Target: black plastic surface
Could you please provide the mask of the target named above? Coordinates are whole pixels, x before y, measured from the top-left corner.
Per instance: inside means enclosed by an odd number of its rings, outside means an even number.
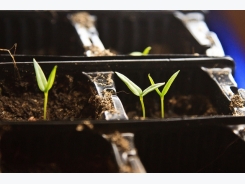
[[[192,54],[194,53],[205,54],[206,47],[199,45],[198,43],[179,20],[174,17],[174,11],[85,11],[97,17],[96,26],[100,38],[106,49],[110,49],[120,54],[127,54],[134,51],[142,51],[148,46],[152,46],[151,54]],[[18,43],[17,52],[18,54],[49,55],[67,55],[71,56],[75,55],[79,56],[83,55],[84,51],[82,44],[79,37],[74,28],[67,18],[67,15],[79,11],[0,11],[0,23],[1,27],[0,34],[0,48],[4,48],[8,49],[12,47],[14,43]]]
[[[210,67],[228,67],[234,69],[234,63],[230,57],[219,58],[199,57],[176,57],[166,56],[128,57],[96,58],[76,57],[38,57],[34,56],[45,71],[50,71],[54,64],[58,65],[59,72],[84,71],[118,71],[126,75],[143,88],[150,84],[146,75],[150,73],[157,82],[166,79],[175,71],[179,69],[180,74],[169,92],[170,96],[176,94],[196,94],[201,93],[211,99],[220,113],[214,116],[188,117],[157,119],[113,121],[95,120],[90,121],[94,126],[93,131],[77,131],[77,126],[84,123],[84,120],[71,122],[66,121],[38,122],[0,122],[1,138],[1,172],[8,172],[117,172],[110,145],[99,136],[104,133],[112,133],[116,131],[125,132],[131,132],[135,134],[135,144],[140,158],[147,172],[244,172],[243,156],[245,151],[245,143],[238,138],[226,125],[244,123],[244,117],[234,117],[230,114],[227,100],[214,82],[200,68],[201,66]],[[17,56],[16,60],[20,72],[30,71],[34,77],[32,57],[28,56]],[[0,59],[7,61],[0,63],[1,79],[8,75],[13,75],[14,68],[10,59],[3,55]],[[125,85],[115,76],[117,91],[127,91]],[[126,94],[120,97],[123,103],[136,100],[132,94]],[[83,167],[88,163],[92,163],[98,160],[98,167]],[[78,159],[81,155],[86,162]],[[96,153],[95,157],[89,153]],[[105,159],[109,160],[108,164]]]

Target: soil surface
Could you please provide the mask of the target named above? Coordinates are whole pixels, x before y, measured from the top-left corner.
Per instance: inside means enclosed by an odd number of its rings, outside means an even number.
[[[110,97],[112,95],[107,92],[102,94],[105,96],[99,96],[92,84],[86,76],[81,73],[78,74],[74,73],[72,75],[68,74],[57,74],[54,85],[49,92],[47,115],[47,120],[66,120],[71,121],[85,119],[99,119],[103,118],[103,112],[107,110],[112,111],[114,110],[113,104]],[[44,94],[39,89],[36,81],[35,74],[24,74],[21,72],[21,81],[20,81],[11,77],[0,80],[0,121],[30,121],[43,120],[43,106]],[[173,96],[164,102],[165,114],[165,118],[189,116],[203,116],[218,115],[217,111],[208,98],[203,95],[179,95],[177,96]],[[145,99],[146,115],[147,118],[161,118],[160,105],[160,99],[156,99]],[[140,102],[135,105],[132,101],[131,104],[123,104],[129,119],[141,119],[142,113]],[[111,83],[111,75],[108,75],[108,79],[104,80],[108,83]],[[94,80],[98,83],[100,76],[96,76],[92,81]]]
[[[0,127],[1,145],[1,161],[0,172],[18,172],[22,173],[29,172],[34,173],[59,172],[70,172],[74,173],[81,172],[97,173],[108,172],[118,172],[118,170],[110,143],[99,134],[95,134],[86,130],[86,128],[93,129],[93,126],[89,120],[94,119],[103,119],[103,111],[108,110],[111,105],[111,99],[109,93],[99,96],[96,92],[94,86],[84,74],[75,72],[71,74],[57,74],[54,85],[49,92],[47,115],[48,120],[64,120],[68,121],[79,120],[85,120],[83,125],[80,125],[71,130],[68,128],[64,130],[61,125],[54,128],[50,127],[28,129],[28,126],[23,126],[10,128],[1,132],[1,128],[4,129],[4,126]],[[44,94],[39,90],[34,73],[31,74],[21,71],[21,81],[17,80],[12,74],[6,76],[0,82],[0,121],[29,121],[32,123],[38,120],[43,120],[43,108]]]
[[[209,99],[205,96],[201,95],[176,95],[165,101],[164,108],[164,118],[188,117],[207,116],[217,115],[218,113],[216,109]],[[159,101],[146,100],[145,102],[146,112],[146,118],[161,118],[160,103],[160,98]],[[131,110],[131,107],[136,105],[133,105],[125,106],[125,109],[130,120],[131,119],[142,119],[142,112],[140,103],[137,103],[136,106],[137,110]],[[148,108],[151,107],[153,108]]]
[[[64,75],[57,75],[55,81],[54,85],[49,92],[47,112],[47,120],[65,120],[72,121],[78,119],[98,119],[101,114],[97,108],[98,100],[97,98],[95,103],[96,94],[91,84],[85,76],[83,77],[81,73],[80,76]],[[17,80],[13,80],[7,78],[0,81],[0,121],[30,121],[43,120],[43,108],[44,94],[38,88],[34,73],[34,76],[26,75],[21,77],[21,82]]]
[[[85,51],[85,52],[84,54],[88,56],[115,56],[116,54],[112,52],[108,49],[101,50],[99,47],[93,45],[89,47],[84,47]]]
[[[89,28],[94,26],[95,22],[95,20],[89,13],[85,12],[81,12],[77,13],[71,14],[70,18],[73,23],[77,23],[78,24],[82,27],[84,27]]]
[[[230,108],[233,113],[234,116],[242,116],[243,114],[242,112],[234,110],[236,109],[234,108],[243,108],[244,106],[244,99],[238,94],[234,94],[231,98]]]

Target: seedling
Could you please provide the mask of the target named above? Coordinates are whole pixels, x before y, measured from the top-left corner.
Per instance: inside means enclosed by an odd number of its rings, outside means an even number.
[[[49,76],[48,81],[47,80],[41,68],[34,58],[33,59],[34,67],[36,75],[37,82],[40,90],[43,92],[44,92],[44,120],[46,120],[47,108],[48,97],[48,93],[52,86],[54,82],[57,68],[57,65],[53,68]]]
[[[148,55],[151,49],[150,45],[149,47],[145,48],[143,52],[133,52],[128,55],[135,56],[143,56]]]
[[[170,87],[180,71],[179,69],[178,71],[173,74],[168,81],[164,87],[161,93],[158,88],[155,89],[158,94],[159,94],[161,102],[161,115],[163,119],[164,117],[164,97],[168,91]],[[148,78],[149,78],[151,84],[154,85],[154,82],[150,75],[151,74],[148,74]]]
[[[148,87],[143,91],[142,91],[140,87],[139,87],[129,79],[125,76],[122,74],[118,72],[115,72],[120,79],[124,82],[131,91],[131,92],[137,96],[139,96],[142,108],[143,116],[144,119],[145,117],[145,108],[144,104],[143,97],[150,92],[165,84],[166,83],[160,83],[154,84]]]

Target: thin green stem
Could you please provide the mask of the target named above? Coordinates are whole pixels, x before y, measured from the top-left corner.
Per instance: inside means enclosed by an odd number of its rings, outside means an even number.
[[[143,96],[140,96],[140,100],[142,108],[143,116],[144,119],[145,117],[145,108],[143,100]]]
[[[161,115],[163,119],[164,117],[164,96],[159,98],[161,99]]]
[[[48,96],[48,92],[44,92],[44,120],[46,120],[46,116],[47,117],[46,115],[47,113],[47,108]]]

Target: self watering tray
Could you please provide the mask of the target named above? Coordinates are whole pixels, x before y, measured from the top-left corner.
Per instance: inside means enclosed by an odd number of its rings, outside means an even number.
[[[1,142],[1,172],[8,172],[244,172],[243,156],[245,151],[245,144],[239,137],[232,132],[244,121],[244,116],[233,116],[234,111],[244,112],[242,108],[230,108],[230,102],[233,95],[237,91],[236,84],[232,77],[234,70],[234,63],[231,57],[211,57],[188,55],[150,55],[142,57],[122,56],[100,57],[76,57],[16,56],[18,71],[21,77],[19,82],[17,72],[9,56],[1,56],[1,120],[0,124]],[[154,91],[145,96],[146,118],[142,120],[137,97],[132,94],[126,86],[114,73],[116,71],[122,73],[128,77],[143,89],[150,85],[147,75],[150,73],[155,82],[166,82],[171,75],[178,70],[181,70],[165,98],[166,110],[166,118],[160,118],[159,95]],[[42,121],[42,92],[38,89],[32,61],[33,57],[37,60],[45,73],[50,72],[54,65],[58,65],[56,82],[50,92],[48,109],[49,121]],[[109,104],[114,107],[114,112],[104,106],[98,106],[98,101],[108,100],[103,92],[110,92]],[[19,112],[16,116],[10,115],[13,119],[4,118],[4,114],[10,114],[15,111]],[[16,104],[10,98],[11,96],[24,100]],[[24,102],[29,100],[33,100],[29,108]],[[33,104],[37,103],[41,107],[35,109]],[[3,99],[7,99],[11,103],[6,105]],[[24,111],[17,110],[24,106]]]

